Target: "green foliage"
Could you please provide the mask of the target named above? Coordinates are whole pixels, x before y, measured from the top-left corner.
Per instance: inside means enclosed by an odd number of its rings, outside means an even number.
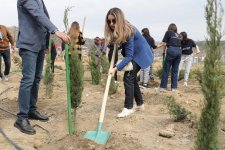
[[[173,116],[175,122],[176,121],[181,121],[187,118],[188,115],[192,113],[190,112],[184,108],[179,104],[176,102],[174,97],[173,96],[169,96],[166,98],[166,102],[165,100],[170,115]]]
[[[69,28],[69,23],[68,25],[69,20],[68,22],[68,18],[69,10],[70,12],[73,7],[74,6],[72,6],[68,7],[66,7],[64,11],[64,15],[63,22],[65,27],[65,31],[68,32]]]
[[[209,37],[206,40],[206,56],[204,64],[204,69],[202,73],[200,78],[199,78],[202,89],[204,96],[204,108],[202,109],[201,116],[199,122],[197,137],[196,144],[196,150],[219,150],[220,148],[218,140],[218,126],[220,114],[221,104],[221,100],[224,95],[224,77],[222,71],[222,51],[221,44],[222,34],[221,30],[223,9],[222,7],[221,0],[207,0],[207,4],[205,8],[206,13],[205,15],[207,23],[207,32]]]
[[[111,81],[109,89],[109,94],[111,95],[116,93],[118,88],[118,83],[117,81],[116,83],[114,78],[111,78]]]
[[[162,74],[163,68],[162,67],[158,67],[156,71],[156,76],[159,77],[160,80],[162,78]]]
[[[100,67],[101,69],[100,60],[99,58],[95,56],[96,52],[96,51],[94,48],[91,52],[91,59],[89,63],[91,73],[92,79],[92,84],[94,84],[98,85],[100,82],[101,76]]]
[[[107,74],[110,66],[109,62],[107,58],[103,56],[101,56],[101,60],[102,72],[103,74]]]
[[[54,74],[52,73],[51,66],[51,53],[48,53],[47,57],[46,58],[46,64],[45,73],[43,79],[44,84],[46,87],[46,96],[51,96],[51,95],[53,91],[53,90]]]
[[[81,61],[77,52],[78,51],[71,51],[70,59],[70,73],[71,91],[71,102],[72,108],[77,108],[80,104],[82,100],[83,84],[84,69]]]

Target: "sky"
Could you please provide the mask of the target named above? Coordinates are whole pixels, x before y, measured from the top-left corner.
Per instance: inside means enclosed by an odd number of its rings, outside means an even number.
[[[117,7],[123,10],[126,19],[140,30],[145,27],[149,28],[151,36],[157,41],[161,41],[170,23],[175,23],[177,26],[178,32],[187,31],[188,37],[196,41],[204,40],[207,35],[206,30],[206,25],[204,8],[206,4],[206,0],[139,0],[44,0],[45,4],[47,8],[52,22],[57,26],[59,30],[63,31],[64,29],[63,19],[64,13],[65,8],[69,6],[73,6],[72,10],[69,13],[69,25],[74,21],[78,21],[82,29],[84,17],[86,17],[86,21],[84,29],[84,37],[93,38],[97,36],[102,37],[104,36],[104,31],[105,17],[107,13],[110,8]],[[1,4],[0,15],[0,24],[8,26],[18,26],[17,8],[16,6],[17,0],[1,0]],[[225,1],[222,0],[223,6],[225,9]],[[222,19],[225,21],[225,14]],[[223,31],[225,26],[223,21]]]

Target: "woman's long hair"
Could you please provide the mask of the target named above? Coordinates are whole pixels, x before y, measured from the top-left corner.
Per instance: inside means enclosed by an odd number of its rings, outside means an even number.
[[[182,37],[182,41],[180,41],[184,44],[187,43],[188,39],[187,34],[186,32],[181,32],[180,34]]]
[[[71,26],[69,31],[69,35],[71,39],[77,39],[79,35],[80,30],[79,23],[75,21],[71,24]]]
[[[150,36],[151,38],[150,33],[148,28],[143,28],[142,31],[143,36],[148,37],[150,38]]]
[[[176,34],[177,32],[177,26],[173,23],[171,23],[168,28],[168,30],[173,30]]]
[[[107,43],[112,42],[112,43],[121,44],[127,41],[135,32],[135,31],[131,24],[126,20],[125,19],[124,15],[121,9],[117,8],[113,8],[108,11],[108,12],[105,19],[105,29],[104,33]],[[113,30],[112,30],[107,22],[109,14],[115,17],[116,21],[115,25],[115,29]]]

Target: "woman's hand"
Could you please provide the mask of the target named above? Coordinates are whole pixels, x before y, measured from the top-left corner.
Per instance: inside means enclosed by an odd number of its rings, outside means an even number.
[[[112,74],[111,75],[113,76],[117,70],[117,68],[115,67],[111,69],[110,68],[108,75]]]

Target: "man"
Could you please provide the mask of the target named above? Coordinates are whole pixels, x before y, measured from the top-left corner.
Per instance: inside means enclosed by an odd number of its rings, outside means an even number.
[[[17,46],[19,49],[19,54],[22,59],[22,72],[23,76],[21,80],[18,99],[19,105],[19,112],[17,115],[17,119],[14,125],[17,128],[22,132],[28,134],[35,134],[36,132],[30,124],[28,118],[43,121],[48,121],[48,117],[40,114],[37,110],[37,106],[36,105],[38,97],[39,82],[41,78],[46,47],[47,40],[49,39],[48,33],[56,34],[60,38],[65,42],[69,43],[69,37],[65,34],[58,31],[54,24],[50,21],[48,13],[43,1],[41,0],[18,0],[17,3],[18,14],[19,24],[19,31],[18,35]]]
[[[8,81],[8,77],[10,70],[11,65],[10,54],[10,50],[9,43],[11,44],[11,48],[14,49],[14,42],[13,38],[8,30],[4,25],[0,25],[0,81],[1,81],[3,76],[1,70],[1,60],[2,56],[5,64],[5,70],[4,72],[5,80]]]

